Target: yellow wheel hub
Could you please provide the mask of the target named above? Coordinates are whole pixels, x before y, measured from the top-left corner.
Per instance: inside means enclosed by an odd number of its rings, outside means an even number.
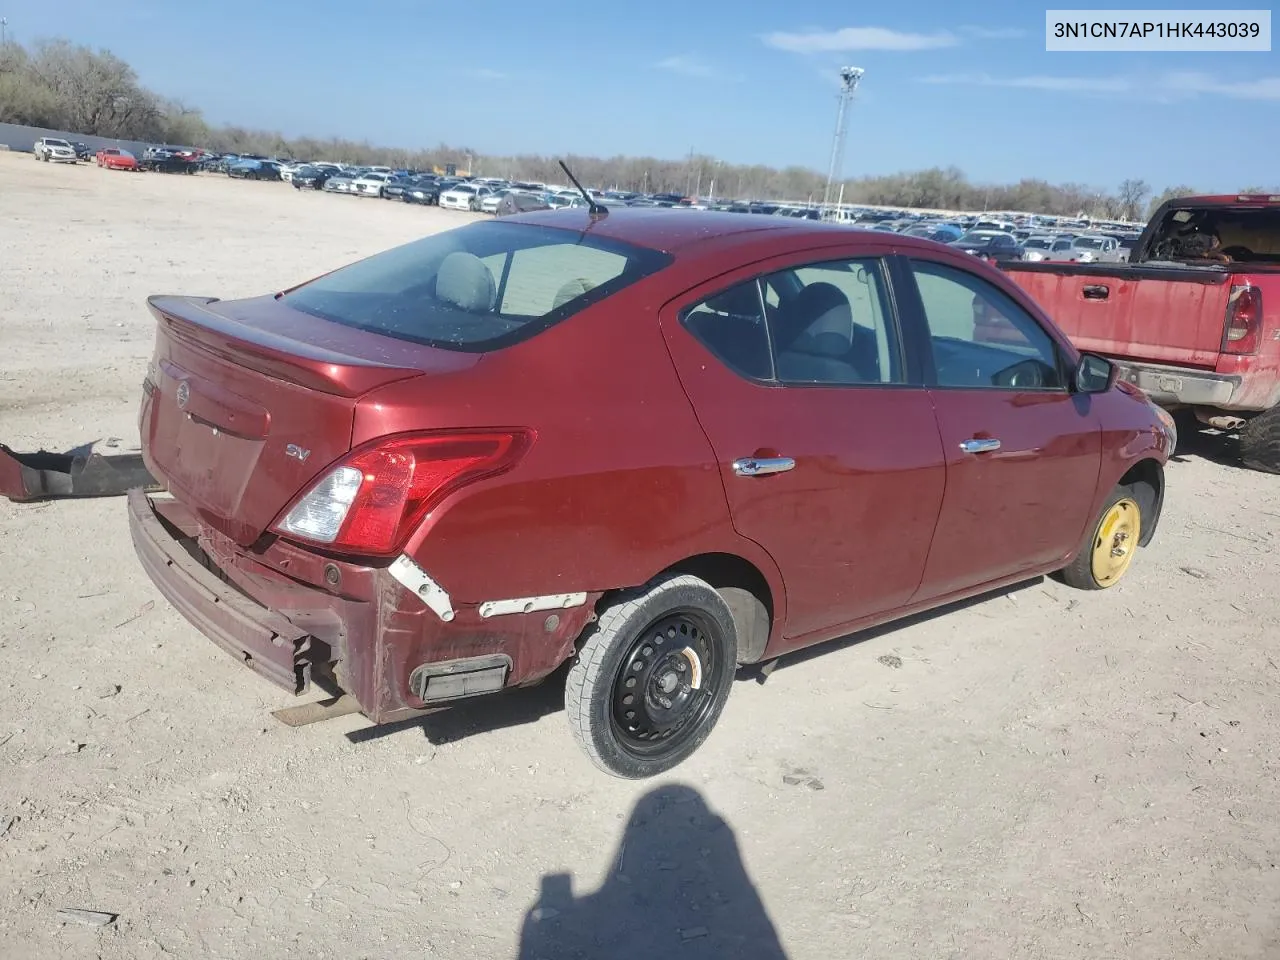
[[[1127,570],[1137,549],[1141,528],[1140,508],[1134,500],[1127,498],[1118,501],[1107,510],[1097,528],[1092,549],[1091,564],[1092,575],[1099,586],[1106,587],[1118,581]]]

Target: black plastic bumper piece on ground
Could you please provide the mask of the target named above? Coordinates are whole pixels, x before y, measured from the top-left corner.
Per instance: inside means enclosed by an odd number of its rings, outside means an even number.
[[[81,454],[41,451],[33,453],[18,453],[0,443],[0,495],[17,502],[62,498],[120,496],[137,487],[155,493],[163,488],[146,468],[140,453],[104,454],[97,453]]]

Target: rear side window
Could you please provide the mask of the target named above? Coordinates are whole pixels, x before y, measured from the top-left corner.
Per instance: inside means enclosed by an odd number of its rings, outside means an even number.
[[[684,313],[682,320],[687,329],[724,364],[742,376],[760,380],[773,380],[774,369],[766,318],[757,281],[753,280],[738,285],[696,304]]]
[[[442,348],[481,353],[524,340],[667,266],[672,259],[668,254],[570,230],[506,222],[484,222],[439,233],[360,261],[296,288],[284,296],[284,302],[295,309],[340,324]]]
[[[810,263],[736,285],[690,307],[681,315],[684,326],[728,368],[745,377],[788,385],[846,386],[902,383],[903,373],[897,333],[882,274],[882,264],[875,259]]]

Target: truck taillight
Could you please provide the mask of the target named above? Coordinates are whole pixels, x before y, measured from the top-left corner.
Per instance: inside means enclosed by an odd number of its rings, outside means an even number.
[[[279,534],[340,552],[366,556],[392,556],[399,552],[423,517],[446,496],[467,485],[507,471],[520,460],[533,439],[531,432],[518,430],[439,432],[395,435],[356,449],[308,488],[272,527]]]
[[[1230,292],[1221,351],[1226,354],[1248,355],[1257,353],[1260,341],[1263,315],[1261,293],[1258,288],[1247,285],[1233,285]]]

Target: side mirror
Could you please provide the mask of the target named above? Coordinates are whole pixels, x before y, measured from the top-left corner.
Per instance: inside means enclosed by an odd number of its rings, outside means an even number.
[[[1101,356],[1086,353],[1081,355],[1074,374],[1074,389],[1076,393],[1087,394],[1105,393],[1113,388],[1118,378],[1119,371],[1111,362]]]

